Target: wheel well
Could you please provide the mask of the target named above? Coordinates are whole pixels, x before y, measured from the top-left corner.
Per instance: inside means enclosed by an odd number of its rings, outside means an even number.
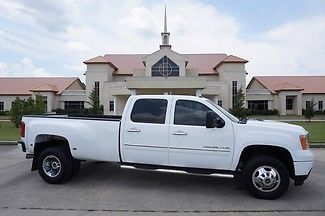
[[[284,148],[275,146],[259,145],[253,145],[247,147],[242,151],[236,171],[237,170],[238,171],[242,170],[242,169],[249,160],[254,157],[262,154],[271,156],[276,158],[282,162],[287,168],[291,177],[295,176],[294,175],[294,168],[292,156],[288,150]]]
[[[69,143],[67,139],[63,137],[55,135],[41,134],[42,135],[37,135],[37,137],[35,139],[33,160],[32,167],[32,171],[38,170],[37,169],[37,161],[40,154],[43,150],[50,147],[57,146],[66,145],[68,148],[69,144]]]

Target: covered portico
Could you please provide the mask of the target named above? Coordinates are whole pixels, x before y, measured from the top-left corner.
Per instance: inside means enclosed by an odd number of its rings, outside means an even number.
[[[206,79],[202,78],[174,77],[155,77],[151,79],[135,77],[127,78],[125,82],[116,82],[108,83],[106,91],[112,95],[112,101],[115,107],[110,107],[109,103],[105,108],[105,113],[111,112],[115,115],[119,115],[122,114],[124,108],[128,98],[132,95],[138,95],[155,94],[159,95],[163,94],[186,95],[190,95],[203,96],[213,101],[217,104],[224,84],[221,82],[217,82],[209,83]]]

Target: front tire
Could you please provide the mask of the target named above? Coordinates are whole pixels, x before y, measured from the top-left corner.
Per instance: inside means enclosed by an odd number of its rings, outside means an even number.
[[[72,174],[73,168],[73,164],[71,160],[70,152],[68,151],[66,147],[62,146],[58,146],[56,147],[51,147],[46,149],[42,151],[38,158],[38,171],[43,180],[51,184],[57,184],[62,183],[68,179]]]
[[[275,199],[279,197],[285,193],[289,187],[290,179],[289,173],[287,169],[279,159],[266,155],[262,155],[253,158],[249,160],[245,166],[243,173],[243,178],[246,187],[251,194],[256,197],[260,199]]]

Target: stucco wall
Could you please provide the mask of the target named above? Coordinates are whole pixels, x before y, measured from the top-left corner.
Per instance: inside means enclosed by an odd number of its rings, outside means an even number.
[[[232,81],[237,81],[237,87],[238,91],[241,87],[245,95],[246,93],[246,75],[245,64],[243,63],[223,63],[217,70],[219,73],[219,80],[228,83],[227,90],[222,91],[224,96],[226,91],[228,94],[227,98],[224,98],[225,104],[228,104],[229,109],[230,108],[232,107]],[[247,107],[247,104],[244,105]]]
[[[86,99],[88,102],[88,97],[93,89],[95,84],[95,81],[99,81],[99,91],[100,99],[101,103],[107,101],[107,92],[104,91],[104,86],[106,82],[111,81],[112,81],[113,78],[112,73],[115,71],[112,67],[107,64],[89,64],[87,65],[86,78]],[[87,102],[84,106],[88,107],[90,106]]]
[[[4,111],[10,111],[12,107],[12,103],[16,98],[17,96],[1,96],[0,94],[0,102],[4,102]],[[19,96],[22,99],[26,99],[30,96]]]
[[[302,99],[302,105],[303,109],[306,109],[306,101],[311,101],[313,98],[316,105],[314,107],[317,111],[318,109],[318,102],[321,101],[323,102],[323,110],[325,110],[325,93],[323,94],[303,94]]]

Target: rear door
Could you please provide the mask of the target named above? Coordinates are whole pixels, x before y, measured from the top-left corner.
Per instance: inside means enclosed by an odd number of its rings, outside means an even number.
[[[123,126],[122,151],[122,158],[124,162],[147,164],[168,165],[168,139],[169,117],[166,113],[170,113],[169,109],[169,98],[158,99],[156,98],[135,98],[131,105],[132,109],[127,114],[125,125]]]

